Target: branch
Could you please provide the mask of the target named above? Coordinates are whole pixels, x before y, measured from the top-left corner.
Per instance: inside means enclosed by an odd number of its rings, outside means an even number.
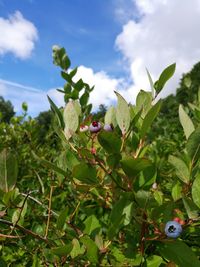
[[[53,244],[55,245],[53,241],[43,237],[38,234],[37,234],[30,230],[25,228],[24,227],[17,224],[16,226],[15,224],[15,229],[16,228],[20,230],[26,234],[33,236],[33,237],[46,243],[47,244]],[[12,222],[6,220],[0,219],[0,223],[13,227],[14,225]]]

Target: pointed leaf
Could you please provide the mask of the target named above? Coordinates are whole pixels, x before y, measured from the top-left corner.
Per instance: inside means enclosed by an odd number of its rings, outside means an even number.
[[[6,149],[4,149],[4,150],[0,152],[0,189],[5,192],[7,192],[11,191],[14,187],[16,183],[17,180],[18,168],[17,160],[14,154],[14,152],[9,151]]]
[[[141,129],[141,138],[145,138],[144,137],[149,129],[152,123],[156,117],[160,110],[162,102],[159,100],[148,112],[143,121],[143,123]]]
[[[176,263],[178,266],[183,267],[187,267],[189,266],[194,267],[198,267],[200,266],[200,262],[197,258],[193,251],[192,251],[190,247],[188,247],[183,241],[175,240],[177,241],[169,242],[163,242],[159,244],[159,251],[163,257]]]
[[[58,120],[59,124],[62,129],[64,129],[64,124],[63,117],[61,112],[55,104],[47,94],[47,97],[50,104],[50,106],[53,112],[56,116]]]
[[[143,119],[151,108],[152,106],[152,96],[150,92],[147,92],[143,90],[140,90],[140,91],[137,96],[136,101],[136,110],[138,113],[141,109],[142,111],[142,117]]]
[[[184,130],[184,131],[186,138],[187,140],[191,134],[195,129],[192,121],[188,115],[183,108],[182,105],[179,105],[179,119]]]
[[[188,168],[184,161],[174,156],[170,155],[169,157],[169,161],[174,167],[176,171],[176,173],[179,179],[183,181],[185,183],[189,183],[190,179],[190,173]]]
[[[104,120],[105,124],[111,124],[115,127],[117,126],[116,115],[116,111],[114,107],[112,105],[107,111],[105,115],[105,116]]]
[[[74,177],[81,181],[82,182],[88,184],[94,184],[98,183],[97,176],[96,178],[97,172],[96,170],[92,165],[84,163],[80,163],[74,167],[72,172]]]
[[[149,256],[146,261],[147,263],[147,265],[145,266],[152,267],[159,267],[163,261],[163,260],[160,256],[156,255],[152,255],[154,256]]]
[[[182,187],[180,183],[178,182],[173,186],[172,191],[172,197],[174,201],[176,201],[182,198]]]
[[[176,68],[176,64],[175,63],[171,65],[170,65],[165,69],[164,70],[161,74],[157,82],[156,81],[155,91],[156,89],[156,94],[158,94],[163,88],[166,82],[172,77],[174,73]]]
[[[62,176],[67,176],[67,172],[64,170],[58,167],[58,166],[51,162],[46,160],[46,159],[41,158],[37,156],[33,151],[32,154],[36,160],[37,160],[44,166],[50,169],[51,170],[53,170],[58,173],[64,175]]]
[[[154,98],[154,95],[155,91],[154,93],[155,89],[154,88],[154,84],[151,76],[147,68],[146,69],[146,70],[148,77],[151,89],[152,93],[152,97]]]
[[[189,137],[187,142],[186,147],[188,154],[191,160],[194,161],[198,160],[200,157],[200,125]]]
[[[85,235],[80,238],[80,240],[86,248],[87,252],[86,250],[86,255],[89,261],[93,263],[98,263],[98,248],[94,241],[87,236]]]
[[[60,257],[66,256],[65,257],[71,252],[71,251],[73,247],[71,243],[63,246],[62,246],[54,248],[51,249],[51,252],[56,255]]]
[[[63,117],[65,125],[65,130],[64,130],[66,138],[68,139],[74,134],[77,129],[79,125],[79,117],[77,111],[77,104],[75,105],[74,101],[69,101],[71,102],[68,102],[64,109]]]
[[[187,214],[190,219],[197,219],[199,216],[199,209],[194,203],[192,200],[186,197],[184,197],[182,198],[184,206],[186,210]]]
[[[117,122],[121,130],[123,135],[128,131],[130,123],[130,112],[129,107],[126,101],[125,100],[119,93],[115,92],[115,95],[116,93],[118,99],[116,111],[116,116]]]
[[[102,227],[101,226],[98,219],[97,219],[95,215],[90,215],[84,222],[85,227],[84,232],[84,233],[89,235],[95,230],[98,228]]]
[[[193,183],[192,188],[192,197],[195,204],[200,208],[200,174],[198,174]]]
[[[85,251],[84,247],[83,246],[81,247],[79,242],[78,239],[74,238],[72,241],[73,247],[72,251],[70,253],[70,257],[71,255],[72,259],[78,256],[78,255],[82,255]]]
[[[120,152],[120,150],[122,142],[120,137],[116,134],[112,132],[110,132],[102,131],[98,136],[98,140],[101,146],[109,153],[116,153]]]
[[[138,158],[137,159],[131,158],[126,158],[122,160],[121,159],[121,163],[123,171],[130,177],[134,177],[141,171],[142,171],[148,167],[152,165],[152,164],[148,159]]]
[[[57,220],[57,228],[58,230],[62,230],[66,221],[68,216],[69,208],[67,207],[62,211],[61,212]]]

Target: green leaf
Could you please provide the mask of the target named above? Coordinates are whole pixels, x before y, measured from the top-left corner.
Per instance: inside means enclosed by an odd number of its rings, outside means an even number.
[[[66,257],[71,251],[73,247],[73,246],[71,243],[63,246],[62,246],[54,248],[51,249],[51,252],[56,255],[60,257],[66,256],[64,257]]]
[[[122,226],[127,225],[130,223],[131,219],[131,214],[133,203],[133,202],[130,198],[131,194],[130,193],[126,193],[121,196],[121,197],[114,205],[112,211],[111,210],[110,221],[108,231],[108,236],[109,240],[112,240]]]
[[[78,115],[79,116],[80,116],[82,111],[81,112],[81,107],[79,101],[80,100],[75,100],[74,103],[74,107]]]
[[[183,108],[182,105],[179,105],[179,119],[184,130],[184,131],[186,138],[187,140],[191,134],[195,129],[192,121],[188,115]]]
[[[156,255],[151,255],[153,256],[149,256],[146,261],[147,267],[159,267],[163,261],[163,260],[160,256]]]
[[[143,137],[144,139],[144,137],[149,129],[152,123],[158,114],[160,110],[162,102],[161,101],[160,99],[148,112],[145,117],[143,121],[140,134],[142,139]]]
[[[82,242],[84,246],[85,246],[87,251],[86,254],[86,255],[88,259],[91,263],[98,263],[98,248],[94,241],[87,236],[83,236],[80,238],[80,242]]]
[[[83,89],[85,85],[82,79],[79,79],[74,85],[74,87],[77,91],[78,89],[78,93],[79,92]]]
[[[185,86],[188,88],[191,86],[192,82],[191,78],[188,76],[186,76],[183,80]]]
[[[66,138],[68,139],[74,134],[77,129],[79,125],[79,116],[77,112],[77,103],[76,106],[74,101],[69,101],[65,107],[64,110],[63,117],[65,125],[65,129],[64,130]]]
[[[153,192],[154,197],[158,204],[161,205],[162,205],[163,201],[163,193],[160,191],[157,190]]]
[[[200,125],[189,137],[187,142],[186,147],[188,154],[191,160],[194,161],[198,160],[200,157]]]
[[[192,188],[192,197],[195,204],[200,208],[200,174],[198,174],[193,183]]]
[[[137,96],[136,101],[136,110],[138,113],[141,109],[142,111],[142,117],[143,119],[151,108],[152,106],[152,96],[150,92],[147,92],[143,90],[140,90],[140,91]]]
[[[23,225],[25,215],[27,211],[27,200],[24,205],[23,204],[24,201],[21,201],[18,205],[19,209],[18,207],[14,212],[12,216],[12,223],[15,224],[16,224],[16,221],[18,225]],[[22,207],[22,205],[23,206],[23,210]]]
[[[18,165],[16,157],[14,153],[15,152],[9,151],[6,149],[4,149],[4,150],[0,152],[0,189],[5,192],[8,192],[12,190],[15,186],[17,180],[18,170]]]
[[[66,53],[62,56],[62,60],[61,67],[65,70],[66,70],[70,67],[71,63],[69,58]]]
[[[87,103],[89,99],[89,94],[90,93],[86,92],[80,97],[80,104],[83,106],[85,106]]]
[[[44,159],[39,157],[32,151],[32,154],[36,160],[38,160],[43,166],[49,168],[47,169],[53,170],[58,173],[61,174],[66,177],[67,176],[67,172],[64,170],[60,168],[56,165]]]
[[[157,82],[156,81],[155,91],[156,89],[156,94],[157,94],[161,91],[168,80],[172,77],[174,73],[176,68],[176,64],[175,63],[171,65],[170,65],[165,69],[164,69],[159,78]]]
[[[188,168],[184,161],[174,156],[170,155],[169,157],[169,161],[174,167],[176,171],[176,173],[179,179],[185,183],[189,183],[190,179],[190,173]]]
[[[95,230],[101,227],[101,226],[98,219],[97,219],[95,215],[90,215],[84,222],[85,227],[84,232],[84,233],[89,235]]]
[[[121,161],[121,165],[124,172],[130,177],[135,177],[138,173],[142,171],[148,167],[152,165],[152,164],[148,159],[138,158],[135,159],[130,157],[131,158],[126,158],[122,160]]]
[[[151,89],[152,93],[152,98],[154,98],[154,92],[155,94],[154,90],[155,92],[154,85],[154,84],[151,76],[147,68],[146,69],[146,70],[148,77]]]
[[[182,198],[182,187],[180,183],[178,182],[173,186],[172,191],[172,197],[174,201],[176,201]]]
[[[123,135],[128,131],[130,123],[130,112],[129,107],[127,103],[123,97],[117,92],[114,93],[117,95],[118,100],[116,110],[116,119],[120,129],[121,129]]]
[[[184,197],[182,198],[184,206],[186,210],[187,214],[190,219],[197,219],[199,216],[199,209],[194,203],[192,200],[186,197]]]
[[[107,111],[105,115],[105,116],[104,120],[105,124],[111,124],[115,127],[117,126],[116,115],[116,110],[112,105]]]
[[[137,202],[140,207],[146,209],[147,206],[150,201],[152,202],[152,198],[153,200],[151,193],[148,191],[143,190],[139,190],[139,191],[135,193],[135,197]]]
[[[94,184],[98,183],[97,177],[97,173],[96,169],[92,165],[84,163],[80,163],[74,167],[72,172],[74,177],[81,181],[82,182],[88,184]]]
[[[59,230],[63,230],[63,228],[66,222],[68,216],[69,208],[67,207],[62,211],[61,212],[57,220],[57,229]]]
[[[70,149],[66,149],[66,151],[63,151],[59,156],[57,159],[58,159],[57,164],[58,162],[58,167],[63,170],[66,171],[69,169],[71,172],[73,168],[73,167],[79,163],[78,159],[77,158],[74,153]]]
[[[56,116],[58,121],[61,128],[64,129],[64,124],[63,117],[61,112],[55,104],[47,94],[47,97],[50,104],[51,109]]]
[[[72,252],[71,250],[70,255],[72,258],[73,259],[79,255],[82,255],[85,251],[84,247],[82,247],[84,246],[80,247],[80,243],[79,243],[78,239],[74,238],[72,241],[73,247]]]
[[[101,146],[109,153],[119,153],[120,151],[122,142],[121,139],[116,133],[112,132],[101,131],[98,136],[98,140]]]
[[[108,165],[109,165],[109,167],[114,169],[115,168],[119,165],[120,161],[122,158],[121,154],[120,153],[118,154],[110,154],[107,158],[106,160]]]
[[[159,251],[164,258],[166,258],[171,261],[175,262],[178,266],[183,267],[187,267],[189,266],[194,267],[198,267],[200,266],[200,262],[197,258],[193,251],[192,251],[190,247],[189,247],[182,241],[177,240],[172,242],[167,242],[165,243],[163,242],[159,244]]]

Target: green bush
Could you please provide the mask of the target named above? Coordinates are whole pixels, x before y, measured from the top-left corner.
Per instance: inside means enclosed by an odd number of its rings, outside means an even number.
[[[163,266],[198,267],[200,254],[200,173],[199,169],[200,147],[200,128],[199,123],[200,91],[194,103],[186,107],[179,105],[179,117],[185,137],[179,134],[173,140],[172,145],[168,146],[166,140],[170,143],[172,133],[159,134],[159,139],[153,130],[164,124],[156,120],[162,105],[162,100],[156,100],[158,95],[175,70],[175,63],[164,69],[157,81],[153,82],[148,71],[152,92],[139,91],[135,105],[128,104],[120,94],[116,92],[117,105],[108,108],[105,115],[95,122],[92,116],[89,95],[93,89],[81,79],[75,83],[73,79],[78,68],[69,69],[71,63],[64,49],[54,45],[53,50],[54,63],[61,67],[61,74],[65,81],[63,89],[58,91],[64,94],[65,108],[58,108],[48,96],[53,114],[50,127],[42,143],[37,121],[30,118],[14,117],[9,125],[4,123],[0,123],[0,193],[1,197],[0,208],[1,241],[0,250],[0,266],[143,266],[152,267]]]

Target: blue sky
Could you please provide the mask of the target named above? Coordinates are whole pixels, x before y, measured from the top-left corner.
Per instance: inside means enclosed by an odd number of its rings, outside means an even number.
[[[96,85],[95,89],[91,96],[91,101],[96,109],[101,102],[107,105],[113,103],[115,97],[113,91],[117,90],[129,101],[134,102],[136,96],[140,89],[150,90],[145,72],[146,66],[156,80],[162,69],[173,62],[177,63],[176,75],[166,89],[163,96],[174,92],[182,73],[188,71],[194,63],[198,62],[200,57],[200,51],[198,47],[199,39],[194,28],[199,28],[200,6],[199,0],[184,1],[178,0],[174,1],[170,0],[56,0],[0,0],[0,94],[6,99],[10,99],[14,105],[17,112],[21,110],[21,102],[26,101],[29,105],[29,112],[34,116],[41,111],[49,108],[45,94],[50,95],[58,105],[63,105],[62,96],[54,90],[63,85],[63,81],[60,77],[59,70],[52,62],[51,51],[52,45],[57,44],[66,48],[72,62],[72,67],[81,66],[76,77],[85,77],[85,81]],[[184,20],[187,15],[188,21]]]
[[[9,53],[1,59],[1,66],[3,62],[1,70],[1,78],[25,84],[44,89],[57,86],[60,81],[57,69],[52,64],[51,49],[52,45],[57,44],[65,47],[69,55],[74,66],[85,65],[92,68],[96,71],[103,69],[111,74],[116,75],[121,74],[123,70],[118,62],[121,56],[114,48],[115,37],[121,31],[121,25],[115,17],[114,10],[114,1],[100,0],[72,0],[68,1],[64,0],[53,1],[27,0],[7,0],[2,2],[0,10],[0,16],[6,18],[17,10],[21,12],[25,18],[32,22],[38,30],[38,40],[35,45],[31,58],[23,61],[14,57]]]

